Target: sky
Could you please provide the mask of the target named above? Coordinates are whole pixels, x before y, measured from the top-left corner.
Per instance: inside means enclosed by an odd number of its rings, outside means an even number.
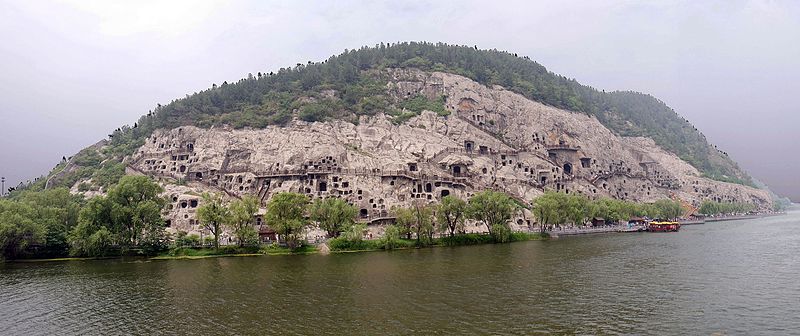
[[[299,63],[323,60],[342,51],[383,42],[416,41],[443,42],[504,50],[528,56],[555,72],[603,90],[632,90],[653,94],[689,120],[754,177],[768,184],[776,192],[800,202],[800,112],[795,101],[800,95],[800,1],[298,1],[129,1],[95,0],[16,1],[0,0],[0,176],[6,177],[6,187],[47,173],[60,159],[102,139],[115,128],[132,123],[158,103],[162,104],[225,81],[235,81],[250,73],[267,72]]]

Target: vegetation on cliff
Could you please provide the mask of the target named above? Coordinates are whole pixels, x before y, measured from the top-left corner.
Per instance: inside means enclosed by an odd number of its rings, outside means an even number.
[[[132,154],[155,129],[192,125],[203,127],[226,124],[236,128],[248,127],[261,128],[271,125],[282,125],[294,118],[310,121],[343,120],[356,123],[359,116],[381,113],[392,115],[399,124],[426,108],[446,116],[443,97],[429,99],[423,96],[406,97],[399,101],[387,94],[387,68],[414,68],[429,71],[441,71],[463,75],[485,85],[499,85],[532,99],[549,105],[595,116],[606,126],[622,136],[646,136],[654,139],[658,145],[674,153],[700,170],[709,178],[750,185],[750,178],[724,153],[711,146],[700,132],[661,101],[649,95],[630,91],[605,92],[583,85],[572,79],[553,73],[534,61],[508,52],[455,45],[410,42],[378,45],[345,52],[321,62],[298,63],[295,67],[282,68],[275,72],[251,74],[235,83],[227,82],[157,107],[141,118],[132,126],[122,126],[109,135],[109,143],[99,148],[88,148],[74,157],[69,170],[52,181],[54,186],[71,186],[81,179],[91,178],[93,183],[83,186],[87,190],[107,187],[121,177],[125,167],[119,164],[124,156]],[[38,191],[45,185],[42,181],[32,187]]]

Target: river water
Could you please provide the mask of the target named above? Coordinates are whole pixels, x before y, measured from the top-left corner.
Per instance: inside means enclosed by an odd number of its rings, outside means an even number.
[[[641,233],[607,234],[497,245],[329,255],[245,257],[163,261],[131,261],[115,260],[0,264],[0,335],[153,334],[315,334],[352,335],[371,334],[626,334],[691,335],[714,334],[783,335],[800,333],[800,212],[784,216],[686,226],[677,233]]]

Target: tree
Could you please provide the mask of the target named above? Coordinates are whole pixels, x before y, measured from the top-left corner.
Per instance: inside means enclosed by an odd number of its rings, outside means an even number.
[[[124,176],[119,183],[111,188],[106,196],[99,196],[91,199],[81,210],[78,216],[78,223],[71,231],[68,237],[71,254],[95,256],[108,254],[112,248],[117,247],[121,248],[123,252],[127,249],[136,247],[141,248],[146,252],[150,252],[165,248],[167,239],[164,229],[164,222],[160,213],[166,201],[158,195],[164,190],[160,186],[145,176]]]
[[[16,257],[30,246],[40,244],[44,242],[45,234],[46,230],[44,226],[35,222],[33,219],[34,210],[28,205],[6,200],[0,200],[0,251],[4,259],[12,259]]]
[[[324,199],[317,199],[310,205],[310,214],[313,221],[317,222],[320,228],[326,231],[329,238],[338,237],[341,233],[354,224],[355,218],[357,214],[356,208],[340,198],[331,197]]]
[[[69,251],[69,245],[67,239],[69,232],[77,225],[79,214],[83,201],[83,195],[72,195],[67,188],[55,188],[39,192],[25,191],[18,195],[17,200],[22,203],[29,205],[33,211],[31,218],[36,222],[44,227],[46,231],[43,244],[37,251],[37,255],[58,256],[66,255]]]
[[[205,228],[211,232],[214,238],[214,247],[219,249],[219,236],[221,235],[223,226],[230,221],[230,211],[223,203],[221,196],[214,194],[203,193],[202,198],[202,205],[197,210],[197,216],[200,222]]]
[[[363,241],[364,232],[367,228],[366,224],[361,224],[354,224],[347,227],[343,234],[344,239],[350,242],[354,242],[355,243]]]
[[[568,222],[570,222],[575,225],[583,225],[586,221],[589,214],[588,207],[588,199],[582,195],[575,194],[571,195],[565,195],[565,216]]]
[[[589,212],[591,217],[596,218],[600,218],[604,219],[608,223],[613,223],[617,222],[622,219],[625,215],[621,213],[620,203],[615,200],[607,198],[603,198],[592,201],[589,205]]]
[[[164,190],[159,185],[146,176],[125,176],[120,179],[118,184],[111,188],[108,193],[107,198],[110,202],[111,216],[113,227],[112,231],[117,232],[121,239],[122,244],[128,246],[138,246],[144,242],[143,237],[149,244],[156,243],[163,234],[164,224],[161,213],[166,201],[158,195]]]
[[[276,232],[286,243],[289,247],[293,249],[299,246],[301,236],[309,223],[305,216],[305,212],[309,201],[307,197],[301,194],[288,192],[282,192],[273,196],[267,206],[267,210],[265,218],[268,225],[273,228]]]
[[[414,222],[413,226],[416,234],[417,241],[417,245],[430,245],[433,241],[434,228],[432,218],[433,213],[431,207],[421,202],[414,202],[411,209],[414,217]]]
[[[672,200],[667,199],[663,199],[654,203],[654,206],[658,209],[660,216],[669,219],[674,219],[679,217],[685,212],[680,202]]]
[[[233,202],[229,205],[230,213],[230,220],[226,223],[238,242],[239,246],[252,245],[258,241],[258,234],[255,229],[253,224],[254,216],[258,212],[260,201],[255,197],[251,195],[247,195]]]
[[[516,207],[516,205],[510,197],[503,193],[491,191],[484,191],[476,194],[469,199],[468,213],[470,218],[482,222],[486,227],[493,239],[498,242],[506,240],[506,235],[511,232],[508,223]]]
[[[394,209],[396,220],[396,227],[400,235],[406,235],[406,239],[411,239],[411,234],[412,234],[416,219],[414,212],[409,208],[401,208],[403,207]]]
[[[112,226],[111,209],[111,202],[105,197],[99,196],[89,200],[87,204],[81,209],[78,220],[78,224],[71,230],[68,236],[68,241],[70,245],[70,254],[74,256],[103,256],[108,254],[112,248],[117,246],[118,236],[109,230],[107,226]],[[102,229],[103,233],[93,236]]]
[[[564,222],[564,215],[560,210],[562,194],[550,191],[541,196],[536,198],[533,202],[533,213],[539,224],[541,232],[545,232],[548,225],[556,225]]]
[[[702,214],[709,215],[726,214],[741,213],[745,213],[751,211],[755,208],[752,204],[736,202],[719,202],[711,201],[705,200],[707,201],[703,201],[698,211]],[[780,208],[781,203],[780,199],[774,203]]]
[[[436,213],[436,220],[443,231],[449,231],[450,236],[453,237],[457,231],[463,231],[465,223],[465,216],[467,205],[467,203],[461,199],[451,195],[449,195],[442,198],[441,202],[437,208]]]
[[[381,240],[381,244],[385,250],[390,250],[396,248],[399,244],[400,231],[397,226],[393,225],[389,225],[385,228],[384,235]]]

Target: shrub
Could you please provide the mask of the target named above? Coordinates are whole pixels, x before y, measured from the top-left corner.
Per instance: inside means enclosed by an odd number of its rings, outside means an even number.
[[[331,239],[327,242],[329,247],[332,251],[346,251],[369,250],[373,250],[381,248],[379,242],[374,240],[349,240],[343,237]]]
[[[491,235],[496,243],[502,243],[509,242],[510,237],[511,233],[510,229],[507,225],[501,224],[496,224],[492,226]]]
[[[381,238],[380,243],[381,247],[387,250],[390,250],[398,247],[400,242],[399,243],[400,237],[400,231],[398,227],[394,225],[390,225],[385,228],[384,236]]]
[[[464,234],[445,237],[439,239],[439,241],[442,245],[451,246],[475,245],[482,244],[493,243],[492,235],[471,233],[472,234]]]

